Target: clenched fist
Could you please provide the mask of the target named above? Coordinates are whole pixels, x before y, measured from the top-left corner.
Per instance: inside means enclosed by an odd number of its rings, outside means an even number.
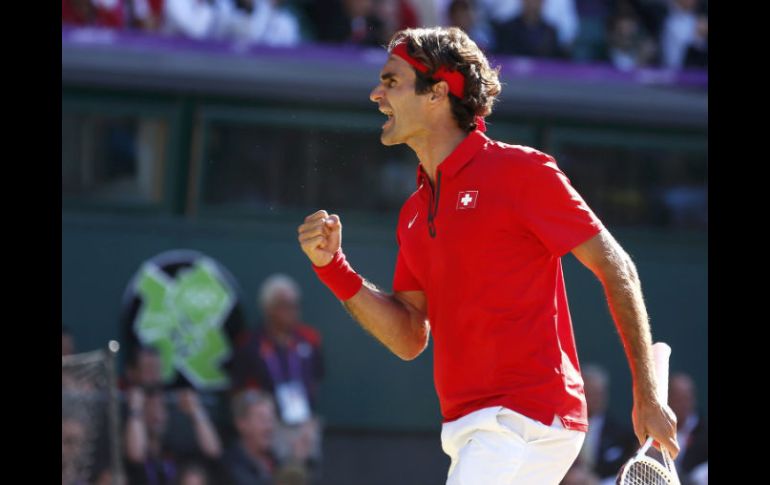
[[[324,210],[320,210],[306,217],[304,223],[298,227],[298,239],[303,251],[314,265],[319,266],[324,266],[330,263],[333,258],[334,254],[341,246],[341,234],[342,226],[339,217],[335,214],[330,215]]]

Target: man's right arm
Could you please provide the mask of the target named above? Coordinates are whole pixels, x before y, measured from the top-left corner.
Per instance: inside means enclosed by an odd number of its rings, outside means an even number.
[[[428,346],[429,326],[427,319],[427,303],[423,291],[407,291],[390,294],[383,292],[370,283],[364,280],[359,290],[349,298],[345,298],[342,302],[346,309],[357,322],[395,354],[405,360],[413,360]],[[335,254],[341,247],[341,223],[337,215],[329,215],[326,211],[320,210],[306,218],[304,222],[298,229],[298,238],[303,251],[316,267],[323,267],[331,263]]]
[[[362,288],[355,296],[342,302],[346,309],[357,322],[395,354],[405,360],[412,360],[421,354],[423,350],[427,347],[430,327],[426,315],[426,299],[423,291],[409,291],[386,294],[365,280]]]

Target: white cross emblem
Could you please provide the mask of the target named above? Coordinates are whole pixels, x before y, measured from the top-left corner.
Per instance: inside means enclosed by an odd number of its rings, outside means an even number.
[[[472,209],[476,207],[478,195],[478,191],[461,191],[458,195],[457,210],[467,209]]]

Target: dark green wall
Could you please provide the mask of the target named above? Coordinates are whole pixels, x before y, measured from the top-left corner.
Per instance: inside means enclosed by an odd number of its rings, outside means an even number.
[[[319,328],[323,335],[328,376],[322,389],[321,412],[330,426],[400,429],[438,429],[441,420],[432,381],[432,366],[430,350],[411,363],[396,358],[355,324],[327,289],[317,281],[296,241],[296,229],[304,215],[284,216],[272,221],[235,220],[193,221],[180,218],[133,215],[66,213],[62,215],[62,321],[73,329],[79,350],[91,350],[119,337],[118,322],[121,296],[130,278],[143,261],[163,251],[176,248],[197,249],[215,258],[230,270],[243,288],[245,310],[252,325],[257,319],[254,296],[262,279],[274,272],[284,272],[296,278],[304,289],[303,312],[305,320]],[[673,349],[671,371],[682,370],[692,373],[699,387],[699,401],[707,412],[707,234],[613,230],[614,235],[637,262],[655,339],[669,342]],[[630,374],[600,286],[594,276],[570,255],[564,258],[564,272],[581,363],[592,361],[607,366],[612,378],[611,405],[620,418],[629,417],[631,401]],[[378,285],[389,290],[396,253],[394,214],[377,220],[343,214],[345,251],[357,270]]]

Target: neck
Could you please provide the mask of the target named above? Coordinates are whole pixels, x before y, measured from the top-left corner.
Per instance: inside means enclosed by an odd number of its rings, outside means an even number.
[[[241,440],[244,451],[246,451],[247,455],[251,457],[254,461],[262,462],[268,459],[268,455],[267,454],[256,440],[250,440],[246,438]]]
[[[267,325],[267,331],[268,335],[272,340],[280,345],[284,346],[288,344],[291,336],[289,332],[282,330],[275,325]]]
[[[436,171],[441,162],[449,156],[452,152],[465,138],[468,134],[459,128],[452,117],[449,123],[444,123],[412,139],[407,142],[408,146],[414,150],[422,166],[427,173],[432,184],[435,184],[436,175]]]

